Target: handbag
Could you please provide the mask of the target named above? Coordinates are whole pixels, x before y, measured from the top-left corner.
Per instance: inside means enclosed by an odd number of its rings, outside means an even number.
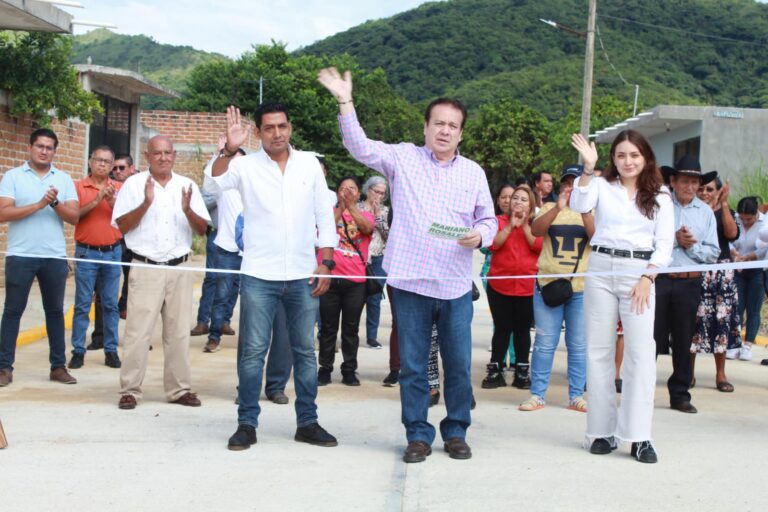
[[[550,307],[556,307],[561,305],[568,301],[573,295],[572,281],[573,276],[567,279],[563,278],[559,278],[543,286],[539,286],[542,299],[545,304]],[[588,242],[585,240],[584,244],[578,254],[573,270],[575,272]]]
[[[342,215],[341,219],[343,223],[345,236],[350,245],[355,249],[363,264],[365,269],[365,274],[366,278],[365,283],[366,295],[370,296],[383,293],[383,286],[381,282],[374,273],[373,270],[363,257],[361,252],[357,246],[350,237],[347,230],[347,224]]]

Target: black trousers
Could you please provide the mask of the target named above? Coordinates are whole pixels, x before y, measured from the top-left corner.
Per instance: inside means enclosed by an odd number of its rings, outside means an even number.
[[[516,363],[528,363],[531,343],[530,331],[533,320],[533,296],[508,296],[495,291],[489,282],[487,289],[487,296],[494,324],[494,332],[492,340],[492,349],[491,362],[498,363],[501,368],[508,349],[510,334],[514,337],[513,341],[515,352]]]
[[[358,334],[361,315],[366,302],[366,288],[365,283],[358,283],[343,279],[332,279],[329,290],[320,297],[320,313],[321,323],[319,335],[319,348],[318,361],[321,369],[332,371],[335,358],[335,346],[338,330],[341,323],[341,349],[343,360],[341,367],[342,373],[356,372],[358,366],[357,359],[357,354],[359,346],[359,338]]]
[[[701,278],[679,279],[671,279],[662,274],[658,276],[655,286],[656,300],[654,334],[658,354],[668,353],[668,348],[671,340],[673,371],[667,383],[671,404],[691,401],[689,390],[693,372],[690,355],[691,342],[696,330],[697,312],[701,296]]]

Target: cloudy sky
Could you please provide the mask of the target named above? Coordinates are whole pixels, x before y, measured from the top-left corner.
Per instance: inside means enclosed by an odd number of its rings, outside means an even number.
[[[78,0],[85,9],[60,6],[74,15],[75,20],[103,22],[118,25],[113,31],[124,34],[146,34],[161,43],[191,46],[198,49],[216,52],[235,57],[250,49],[252,44],[269,43],[271,39],[288,43],[288,48],[292,50],[357,25],[367,20],[383,18],[411,9],[425,2],[425,0],[234,0],[207,1],[201,0]],[[75,34],[81,34],[94,28],[76,25]]]

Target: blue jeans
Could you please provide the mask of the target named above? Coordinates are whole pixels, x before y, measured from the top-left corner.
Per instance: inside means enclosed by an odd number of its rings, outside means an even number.
[[[69,267],[65,260],[49,258],[30,258],[15,256],[7,256],[5,260],[5,302],[0,329],[0,369],[13,369],[16,343],[19,332],[20,320],[26,307],[33,280],[37,277],[45,313],[47,334],[49,343],[49,359],[51,370],[65,367],[66,362],[65,349],[65,337],[63,305],[66,283]]]
[[[547,390],[553,365],[554,354],[559,343],[563,321],[565,319],[565,340],[567,351],[567,371],[569,386],[569,400],[583,395],[586,381],[586,324],[583,305],[584,297],[583,292],[574,292],[573,296],[564,304],[556,307],[548,307],[543,300],[538,286],[536,284],[533,299],[536,329],[531,368],[531,394],[544,398]]]
[[[239,274],[229,273],[214,273],[215,279],[215,291],[212,305],[209,338],[218,341],[220,340],[222,324],[230,322],[239,292],[240,278]],[[216,269],[241,270],[242,257],[238,253],[227,251],[214,245]]]
[[[383,296],[382,292],[368,297],[366,303],[366,340],[377,340],[380,317],[380,304]],[[386,273],[383,269],[382,265],[383,261],[383,256],[372,256],[370,266],[375,276],[386,277]],[[384,280],[380,280],[383,289],[386,283]]]
[[[294,363],[294,382],[296,394],[295,408],[299,427],[317,422],[317,366],[315,358],[313,338],[313,326],[319,302],[318,298],[311,295],[312,288],[306,279],[287,281],[269,281],[242,274],[240,291],[241,296],[240,333],[238,347],[238,368],[240,404],[238,410],[238,423],[258,427],[259,403],[265,356],[269,348],[276,311],[281,302],[285,310],[289,339]]]
[[[200,324],[208,325],[211,318],[213,304],[216,293],[216,278],[217,274],[212,272],[206,272],[203,282],[197,317],[197,323]],[[217,251],[217,247],[214,242],[217,232],[216,230],[211,230],[207,233],[206,252],[206,268],[217,268],[217,263],[216,259]]]
[[[265,393],[267,397],[271,399],[277,392],[284,392],[287,383],[289,379],[293,363],[292,358],[288,327],[285,310],[282,304],[278,305],[273,323],[272,336],[272,340],[267,359],[266,368],[266,374]]]
[[[470,410],[472,398],[471,371],[471,325],[473,310],[470,292],[458,298],[449,300],[437,299],[398,289],[392,288],[398,328],[401,366],[399,370],[402,416],[408,442],[421,441],[431,444],[435,437],[435,429],[427,420],[430,396],[427,372],[433,322],[437,324],[440,349],[444,371],[444,392],[447,415],[440,423],[440,430],[443,440],[458,438],[464,439],[471,423]]]
[[[738,292],[738,311],[743,324],[745,325],[746,335],[745,341],[752,343],[754,342],[760,325],[760,314],[763,301],[765,296],[764,277],[764,272],[760,269],[745,269],[734,273]]]
[[[100,294],[100,302],[103,313],[104,345],[104,353],[117,353],[119,336],[118,331],[119,320],[118,297],[120,289],[121,265],[102,264],[82,261],[77,263],[75,273],[76,290],[72,330],[72,339],[73,353],[84,354],[86,350],[85,344],[87,331],[89,324],[89,313],[96,284],[98,279]],[[100,252],[77,245],[75,252],[76,258],[114,262],[121,262],[122,249],[119,245],[109,252]]]

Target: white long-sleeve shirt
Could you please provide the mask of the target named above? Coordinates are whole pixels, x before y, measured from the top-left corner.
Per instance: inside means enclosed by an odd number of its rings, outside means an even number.
[[[299,279],[313,272],[317,265],[315,254],[315,239],[317,234],[318,246],[322,248],[335,247],[338,241],[335,226],[333,211],[328,195],[326,182],[317,158],[311,153],[291,149],[284,173],[263,149],[257,152],[231,160],[228,169],[222,176],[212,177],[211,168],[206,169],[204,187],[213,193],[233,189],[238,190],[243,204],[244,228],[243,236],[244,252],[241,270],[247,274],[261,279],[276,281]]]
[[[674,228],[674,210],[671,198],[665,187],[656,197],[659,207],[653,219],[648,218],[640,212],[635,201],[635,197],[629,198],[625,187],[617,180],[610,183],[601,177],[593,177],[587,186],[579,186],[580,178],[576,179],[570,200],[570,208],[583,214],[594,210],[595,220],[595,232],[590,241],[590,245],[624,250],[645,251],[653,251],[649,264],[659,267],[666,267],[672,261],[672,251],[675,237]]]

